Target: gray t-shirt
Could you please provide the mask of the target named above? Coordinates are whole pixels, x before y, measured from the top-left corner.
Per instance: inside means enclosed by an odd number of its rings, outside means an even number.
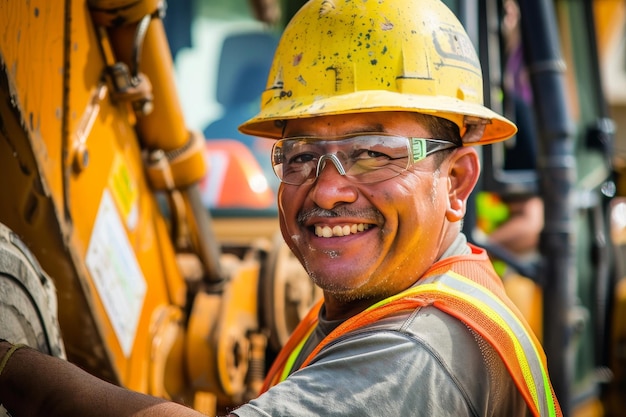
[[[343,336],[324,348],[308,366],[293,373],[285,380],[254,400],[232,412],[240,417],[265,416],[378,416],[388,415],[425,416],[529,416],[530,412],[499,356],[483,338],[458,320],[433,307],[424,307],[389,317]],[[304,350],[310,350],[338,324],[324,320],[322,310],[318,328]],[[443,257],[470,252],[464,237],[460,236]],[[302,352],[299,359],[308,356],[307,352]]]

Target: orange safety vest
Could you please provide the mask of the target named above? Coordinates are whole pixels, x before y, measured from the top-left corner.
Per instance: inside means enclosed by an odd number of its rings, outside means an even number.
[[[324,347],[345,334],[398,312],[415,309],[422,306],[433,306],[463,322],[487,340],[500,356],[528,406],[536,417],[553,416],[563,416],[547,373],[545,354],[539,342],[520,312],[505,294],[501,280],[495,272],[486,253],[483,249],[470,245],[472,254],[448,257],[432,265],[417,285],[377,303],[357,315],[346,320],[321,341],[300,366],[305,367]],[[318,314],[322,304],[321,299],[299,324],[281,351],[268,373],[261,392],[282,381],[291,373],[293,365],[307,339],[317,324]]]

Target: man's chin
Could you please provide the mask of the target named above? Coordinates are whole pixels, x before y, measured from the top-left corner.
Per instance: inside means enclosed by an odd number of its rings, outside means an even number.
[[[370,298],[370,296],[364,287],[365,283],[355,280],[351,280],[345,277],[341,278],[335,276],[333,277],[314,275],[310,275],[314,283],[323,290],[324,294],[328,296],[332,296],[335,300],[342,302],[350,302]]]

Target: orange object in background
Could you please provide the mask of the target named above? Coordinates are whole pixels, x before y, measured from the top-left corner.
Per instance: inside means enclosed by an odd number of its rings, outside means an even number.
[[[226,209],[231,208],[257,210],[272,209],[275,204],[275,196],[260,165],[248,147],[241,142],[233,139],[206,140],[205,147],[205,157],[209,168],[206,176],[200,185],[203,204],[208,208]]]

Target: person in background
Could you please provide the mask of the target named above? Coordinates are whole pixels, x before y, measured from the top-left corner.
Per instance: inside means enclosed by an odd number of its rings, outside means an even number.
[[[520,26],[520,11],[516,0],[503,0],[504,17],[502,23],[502,35],[505,42],[505,60],[504,77],[505,107],[514,117],[519,130],[513,139],[504,144],[504,162],[502,168],[508,172],[525,171],[536,171],[537,147],[537,130],[532,109],[533,96],[528,71],[524,57]],[[544,226],[544,205],[541,196],[534,190],[510,193],[506,191],[500,194],[490,191],[481,191],[477,196],[477,216],[479,233],[479,242],[483,242],[490,247],[495,246],[503,248],[521,262],[533,262],[539,257],[538,249],[540,234]],[[493,259],[500,276],[508,275],[508,269],[504,261]]]
[[[259,114],[239,127],[242,132],[275,140],[270,158],[281,183],[278,198],[279,217],[283,238],[325,295],[299,325],[269,371],[265,385],[258,398],[232,411],[235,416],[361,416],[400,415],[423,416],[559,416],[561,411],[551,385],[542,348],[519,312],[507,297],[485,251],[468,243],[460,230],[469,197],[481,172],[475,146],[507,139],[517,131],[513,123],[482,105],[481,68],[468,34],[450,10],[440,0],[311,0],[296,14],[284,32],[277,49]],[[125,390],[94,378],[69,363],[5,342],[0,343],[0,400],[14,417],[29,415],[64,416],[197,416],[196,412],[178,404]]]

